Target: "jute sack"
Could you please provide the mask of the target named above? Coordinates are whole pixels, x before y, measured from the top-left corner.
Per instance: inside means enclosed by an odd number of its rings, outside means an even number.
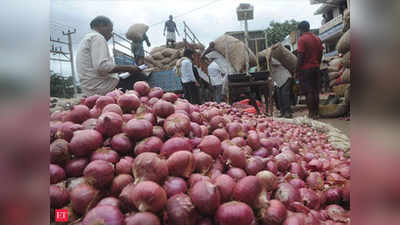
[[[160,66],[158,62],[157,62],[150,56],[146,56],[144,59],[145,63],[151,68],[152,67],[158,67]]]
[[[345,32],[349,30],[350,28],[350,10],[348,9],[347,8],[344,12],[344,25],[343,32]]]
[[[171,58],[167,57],[163,59],[160,61],[163,65],[167,65],[173,60]]]
[[[143,35],[148,31],[149,28],[150,27],[144,24],[138,23],[139,24],[134,24],[129,28],[127,33],[126,34],[126,38],[130,40],[137,41],[141,40],[143,39]]]
[[[339,72],[330,72],[328,73],[329,81],[330,81],[334,80],[339,77],[341,73]]]
[[[335,86],[334,85],[333,90],[337,96],[342,97],[344,97],[345,90],[351,85],[349,84],[343,84],[339,85]]]
[[[153,54],[152,53],[152,58],[158,61],[159,60],[165,59],[164,58],[164,57],[161,52],[157,52]]]
[[[336,70],[340,70],[342,66],[342,58],[338,57],[335,58],[329,61],[329,67],[335,68]]]
[[[350,38],[351,36],[350,31],[352,30],[347,30],[342,36],[337,44],[336,49],[337,47],[338,52],[344,54],[351,50],[351,42],[350,44],[351,39]]]
[[[163,47],[154,47],[150,52],[151,55],[155,54],[157,52],[161,52],[167,48]]]
[[[319,111],[320,117],[325,118],[335,118],[340,117],[345,115],[347,106],[343,103],[339,103],[341,104],[336,104],[320,105],[319,107]]]
[[[350,80],[351,71],[350,69],[346,69],[343,73],[341,77],[342,78],[342,82],[344,83],[348,83],[352,82]]]
[[[247,49],[249,53],[249,61],[250,67],[255,66],[256,64],[256,58],[253,52],[248,47],[246,50],[246,48],[245,44],[241,41],[231,36],[227,35],[223,35],[221,36],[215,40],[215,49],[225,57],[232,65],[235,69],[235,70],[240,72],[244,72],[246,68],[246,51]]]
[[[297,62],[297,57],[291,52],[281,44],[280,43],[273,46],[272,47],[272,53],[271,51],[272,57],[273,57],[279,61],[283,66],[291,72],[293,72],[296,70]]]
[[[351,68],[351,51],[348,52],[343,56],[342,61],[344,67],[347,68]]]
[[[170,57],[174,56],[175,57],[178,51],[174,49],[168,48],[164,49],[161,53],[164,57]]]
[[[185,43],[183,42],[178,42],[175,44],[175,48],[178,49],[180,49],[185,47]]]

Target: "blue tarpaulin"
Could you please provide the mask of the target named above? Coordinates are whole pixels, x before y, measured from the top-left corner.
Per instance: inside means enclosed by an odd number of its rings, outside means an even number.
[[[156,72],[152,72],[150,76],[148,78],[148,82],[151,87],[160,87],[165,91],[171,91],[169,92],[178,91],[182,91],[182,85],[180,79],[175,73],[172,69],[167,71]]]

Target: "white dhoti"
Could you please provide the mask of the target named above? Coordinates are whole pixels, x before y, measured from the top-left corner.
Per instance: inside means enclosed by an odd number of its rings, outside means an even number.
[[[167,41],[176,41],[176,36],[175,32],[167,32],[167,36],[166,37]]]

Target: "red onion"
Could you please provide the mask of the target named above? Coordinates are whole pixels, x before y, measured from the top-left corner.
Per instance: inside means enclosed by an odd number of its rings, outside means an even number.
[[[286,207],[279,201],[277,200],[270,200],[268,206],[269,204],[268,208],[264,208],[259,211],[260,212],[261,220],[264,224],[274,225],[278,225],[282,224],[285,219],[286,219],[287,213]]]
[[[115,196],[119,196],[123,188],[134,181],[133,177],[131,175],[125,174],[120,174],[113,179],[112,184],[110,190],[111,195]]]
[[[69,201],[69,195],[68,191],[64,188],[54,184],[49,186],[49,187],[50,207],[53,208],[58,209],[64,207]]]
[[[245,133],[243,127],[240,123],[234,122],[230,123],[229,122],[226,126],[226,128],[231,138],[237,137],[239,136],[243,137],[247,135]]]
[[[323,166],[321,161],[316,159],[314,159],[310,161],[307,166],[311,171],[321,171],[322,167]]]
[[[121,116],[122,116],[123,112],[120,106],[116,104],[109,104],[107,105],[103,108],[102,113],[103,114],[107,112],[112,112],[117,114]]]
[[[331,205],[327,206],[325,210],[326,210],[328,217],[334,221],[339,222],[349,222],[348,216],[346,212],[341,206],[337,205]]]
[[[66,181],[66,185],[68,192],[71,192],[74,188],[83,183],[87,184],[87,182],[85,178],[83,177],[80,177],[76,178],[71,178]]]
[[[173,103],[175,103],[175,102],[178,98],[176,94],[175,93],[167,92],[168,93],[164,93],[162,97],[163,100]]]
[[[213,158],[209,155],[206,153],[200,151],[193,154],[195,162],[195,170],[200,173],[202,174],[206,174],[209,171],[213,164]]]
[[[326,177],[326,183],[333,185],[343,185],[347,180],[343,177],[336,173],[329,173]]]
[[[99,117],[101,114],[101,109],[97,108],[98,107],[93,107],[93,108],[89,110],[89,114],[90,118],[94,118],[95,119],[99,118]]]
[[[155,97],[160,99],[160,97],[161,99],[164,93],[163,89],[159,87],[153,87],[155,88],[151,88],[150,93],[149,91],[148,97],[151,98]]]
[[[64,117],[64,122],[69,121],[80,124],[81,123],[90,118],[89,109],[86,105],[74,105],[76,106],[72,106],[71,110],[69,112],[68,111]]]
[[[147,96],[142,96],[141,98],[140,96],[140,101],[144,104],[148,105],[149,99]]]
[[[70,142],[73,136],[73,133],[78,130],[82,130],[83,128],[83,126],[79,124],[76,124],[72,122],[68,121],[69,122],[66,122],[61,125],[60,126],[55,135],[55,138],[62,139],[66,140],[66,141]]]
[[[140,213],[135,213],[132,215],[126,217],[124,221],[125,221],[124,225],[159,225],[161,224],[159,219],[155,214],[148,212],[138,212]]]
[[[97,121],[96,126],[96,130],[106,136],[111,137],[121,132],[122,124],[123,126],[123,121],[121,116],[113,112],[106,112],[101,115]]]
[[[290,171],[291,173],[296,175],[301,179],[305,179],[307,175],[306,174],[305,170],[304,170],[302,166],[297,163],[291,163],[290,166]]]
[[[132,119],[134,119],[134,114],[124,114],[123,113],[122,118],[125,123]]]
[[[275,155],[275,160],[278,170],[282,172],[286,172],[289,168],[290,167],[290,163],[286,157],[283,153],[281,153],[276,156]]]
[[[111,97],[115,100],[116,100],[120,97],[119,96],[123,95],[123,93],[120,89],[116,89],[112,91],[107,93],[105,96],[107,96]]]
[[[118,153],[107,147],[104,147],[99,149],[94,152],[93,153],[91,157],[91,161],[100,160],[102,160],[110,162],[114,164],[118,162],[119,161],[119,157]]]
[[[179,177],[169,177],[165,182],[163,186],[163,187],[166,192],[168,198],[174,195],[181,193],[185,193],[187,190],[187,185],[185,180]]]
[[[195,166],[194,157],[192,153],[187,151],[178,151],[169,156],[167,162],[168,167],[168,171],[171,176],[175,176],[188,178],[193,172],[195,168]]]
[[[162,118],[166,118],[170,115],[174,113],[175,109],[173,104],[164,100],[160,99],[162,100],[158,100],[153,106],[153,114]]]
[[[167,157],[168,157],[174,153],[174,152],[186,150],[186,151],[190,151],[192,150],[192,146],[189,140],[189,139],[181,137],[174,137],[172,138],[171,138],[164,143],[160,151],[160,155]]]
[[[300,199],[300,195],[298,190],[294,188],[291,184],[287,183],[281,183],[278,188],[278,189],[275,194],[275,199],[279,200],[280,201],[287,206],[289,206],[292,202],[301,200]]]
[[[56,134],[59,129],[60,129],[63,124],[63,122],[59,121],[50,121],[49,125],[50,127],[50,140],[51,142],[55,140],[53,139],[56,139]]]
[[[217,109],[213,108],[212,109],[204,111],[205,112],[202,112],[203,117],[204,115],[205,120],[210,121],[211,121],[212,118],[219,115],[220,113]]]
[[[229,139],[229,135],[227,131],[223,128],[218,129],[214,130],[212,134],[220,139],[221,142],[225,140]]]
[[[179,101],[175,102],[175,110],[181,110],[185,111],[188,115],[189,116],[192,111],[191,106],[190,108],[190,103],[184,102],[179,99],[177,100]]]
[[[88,119],[82,123],[83,130],[84,129],[94,129],[96,128],[97,120],[96,118],[90,118]]]
[[[152,181],[162,184],[165,179],[168,175],[168,168],[166,160],[160,158],[158,154],[150,152],[144,152],[136,157],[134,161],[132,169],[135,179],[136,184],[142,181]]]
[[[193,138],[196,137],[200,137],[198,138],[202,137],[202,131],[201,127],[197,123],[191,122],[190,125],[190,130],[189,137]]]
[[[257,204],[258,198],[260,194],[262,191],[262,184],[259,178],[255,176],[248,176],[239,180],[236,185],[234,189],[233,196],[235,200],[247,203],[248,205],[253,206]]]
[[[209,134],[208,129],[208,127],[203,125],[200,126],[202,133],[201,137],[202,136],[203,137],[208,135]]]
[[[153,126],[153,135],[160,138],[162,140],[166,139],[165,138],[165,133],[162,127],[158,126]]]
[[[255,217],[252,210],[247,204],[240,202],[234,201],[230,201],[232,202],[225,203],[221,205],[218,209],[216,213],[216,221],[217,221],[219,225],[248,225],[252,224],[253,221],[255,221]]]
[[[168,199],[166,207],[166,223],[164,224],[183,225],[196,225],[196,220],[197,222],[198,215],[190,197],[182,193],[181,194],[177,194]]]
[[[278,147],[278,144],[277,144],[275,139],[271,138],[263,138],[260,140],[260,144],[265,148],[268,150],[272,150],[272,148],[273,148],[276,147],[274,148]]]
[[[125,154],[131,151],[132,147],[132,144],[130,140],[126,134],[125,133],[121,133],[113,136],[111,140],[111,148],[121,154]]]
[[[269,156],[270,154],[270,153],[266,148],[262,147],[260,148],[254,152],[253,151],[253,156],[257,156],[263,158],[265,158]]]
[[[104,198],[98,203],[96,207],[99,206],[106,205],[113,206],[119,208],[121,208],[121,203],[119,199],[114,197],[108,197]]]
[[[241,179],[247,176],[246,175],[246,174],[244,170],[240,168],[234,168],[234,167],[230,169],[227,172],[227,174],[233,178],[236,182]]]
[[[299,153],[300,146],[299,142],[295,141],[294,142],[290,142],[289,145],[290,150],[297,154],[298,153]]]
[[[254,176],[259,172],[263,170],[265,166],[263,161],[262,158],[256,156],[252,156],[254,157],[249,158],[247,162],[246,168],[245,169],[248,175],[252,175]]]
[[[226,202],[231,200],[231,197],[236,184],[234,180],[229,176],[225,174],[224,174],[217,176],[214,180],[214,184],[218,187],[221,193],[221,202]]]
[[[212,182],[211,181],[210,177],[201,175],[202,174],[192,174],[189,179],[189,186],[192,187],[193,187],[193,185],[199,181],[208,181]]]
[[[273,191],[277,189],[278,187],[278,179],[272,172],[265,170],[262,171],[257,173],[257,175],[256,175],[259,179],[263,187],[266,191]]]
[[[56,111],[52,113],[50,117],[50,121],[63,121],[65,116],[68,113],[65,111]]]
[[[134,188],[130,197],[131,200],[139,211],[143,212],[146,211],[157,212],[161,210],[165,205],[167,201],[167,197],[165,191],[157,183],[150,181],[144,181],[137,184]]]
[[[319,172],[311,172],[307,178],[306,177],[306,182],[309,186],[311,189],[318,190],[322,190],[324,185],[324,180],[322,176]]]
[[[294,187],[297,189],[304,188],[305,186],[305,182],[302,180],[298,178],[295,178],[291,180],[290,181],[289,183]]]
[[[212,135],[207,135],[209,136],[205,136],[198,147],[200,148],[200,150],[210,155],[215,158],[220,154],[221,150],[221,143],[219,139],[216,136]]]
[[[209,124],[212,131],[213,130],[223,128],[225,127],[227,122],[226,121],[222,116],[217,116],[219,115],[212,117]]]
[[[74,158],[67,163],[65,167],[65,171],[68,177],[79,177],[83,175],[83,171],[85,167],[86,167],[88,163],[88,159],[86,158]]]
[[[153,136],[145,139],[136,144],[135,149],[134,151],[136,155],[138,155],[144,152],[150,152],[159,153],[162,147],[163,143],[161,139]]]
[[[50,184],[54,184],[62,181],[66,179],[66,175],[63,169],[59,166],[55,164],[50,164],[49,166],[50,180]]]
[[[153,97],[151,98],[150,98],[149,102],[148,100],[148,105],[152,107],[161,99]]]
[[[70,157],[68,145],[68,142],[63,139],[57,139],[50,144],[50,162],[54,164],[63,165]]]
[[[192,200],[193,203],[196,207],[199,212],[204,215],[212,215],[215,213],[219,206],[221,202],[221,195],[219,190],[216,185],[212,184],[211,182],[205,181],[199,181],[194,184],[191,188],[189,192],[189,195]]]
[[[189,134],[190,130],[190,121],[189,117],[179,113],[175,113],[169,116],[168,116],[164,122],[164,129],[167,135],[171,137],[176,136],[184,136]]]
[[[85,156],[89,155],[90,153],[100,147],[102,146],[103,140],[101,133],[95,130],[78,130],[73,133],[73,136],[69,144],[70,152],[74,154],[74,155],[78,157]]]
[[[247,137],[247,142],[250,147],[254,150],[258,150],[261,146],[259,136],[257,133],[250,133]]]
[[[325,193],[327,203],[332,204],[338,204],[342,198],[342,190],[339,188],[329,188]]]
[[[112,163],[106,161],[100,160],[97,160],[90,162],[86,168],[85,168],[83,173],[86,179],[92,183],[93,183],[95,187],[102,188],[108,185],[112,182],[114,175],[114,167]]]
[[[81,184],[80,184],[71,190],[70,194],[71,206],[75,212],[81,215],[85,215],[87,211],[94,207],[99,199],[99,191],[95,189],[91,186],[89,184],[83,183]]]
[[[194,138],[190,139],[190,140],[192,147],[193,148],[197,148],[200,143],[201,143],[202,139],[200,138]]]
[[[97,95],[92,95],[94,96],[90,96],[86,98],[85,97],[84,104],[85,105],[89,108],[93,108],[95,106],[97,99],[101,96]]]
[[[230,146],[228,149],[223,152],[223,158],[227,160],[227,164],[228,164],[233,167],[243,168],[243,170],[246,166],[247,162],[245,154],[241,149],[240,147],[234,146]]]
[[[100,222],[98,221],[102,221],[101,223],[109,225],[124,225],[124,218],[122,214],[118,208],[113,206],[107,205],[102,205],[94,208],[87,213],[84,218],[82,222],[82,225],[92,225],[98,223]]]
[[[144,104],[141,104],[137,109],[135,113],[138,114],[152,113],[152,108]]]
[[[114,98],[109,96],[103,96],[99,97],[96,101],[96,106],[95,104],[96,108],[97,108],[101,110],[107,105],[110,104],[114,104],[115,102]]]
[[[242,137],[236,137],[232,139],[231,142],[236,145],[240,147],[244,147],[246,144],[246,142],[244,138]]]
[[[342,176],[347,179],[350,179],[351,172],[350,171],[350,166],[344,164],[337,167],[339,168],[336,169],[338,173]]]
[[[140,140],[151,136],[152,134],[153,127],[151,123],[150,122],[146,120],[141,120],[133,119],[129,121],[122,127],[123,132],[127,134],[128,137],[134,140]]]
[[[202,124],[202,120],[201,115],[199,112],[192,112],[190,115],[190,117],[191,121],[196,123],[198,124]]]
[[[134,87],[134,90],[138,92],[140,96],[147,96],[149,94],[150,90],[150,88],[147,82],[143,81],[139,81],[135,83],[133,89]]]
[[[293,214],[293,215],[286,217],[288,218],[284,221],[283,225],[306,225],[305,222],[305,216],[304,216],[301,214]]]
[[[346,182],[342,189],[342,201],[346,203],[349,203],[350,201],[350,182]]]
[[[119,96],[117,103],[125,113],[129,113],[135,110],[139,107],[141,103],[139,99],[136,95],[132,94],[126,94]]]
[[[134,160],[133,158],[129,156],[125,156],[125,157],[120,159],[120,160],[116,165],[116,174],[132,174],[132,167]]]
[[[213,221],[209,218],[202,218],[202,220],[201,218],[197,224],[198,225],[213,225]]]
[[[304,158],[306,162],[311,162],[309,161],[313,160],[314,156],[314,154],[309,152],[307,153],[305,153],[303,157]]]

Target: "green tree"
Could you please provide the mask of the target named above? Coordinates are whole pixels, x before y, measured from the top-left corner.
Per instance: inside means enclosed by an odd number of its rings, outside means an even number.
[[[284,40],[288,34],[289,35],[292,31],[296,31],[297,27],[297,26],[300,22],[293,20],[289,20],[291,21],[286,20],[285,22],[281,23],[273,21],[271,21],[268,28],[267,29],[268,41],[268,45],[270,46],[274,44],[278,43]]]

